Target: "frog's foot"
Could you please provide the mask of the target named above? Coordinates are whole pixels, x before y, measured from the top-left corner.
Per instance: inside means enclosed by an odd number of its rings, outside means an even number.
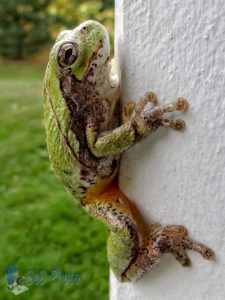
[[[162,231],[161,236],[156,237],[156,244],[159,248],[162,253],[170,252],[181,265],[185,267],[190,266],[191,262],[187,254],[186,250],[192,250],[198,252],[204,258],[209,260],[214,258],[214,254],[212,250],[204,245],[191,239],[188,235],[187,229],[185,227],[177,225],[170,226],[166,226]]]
[[[182,237],[187,236],[188,232],[186,228],[184,226],[178,225],[180,226],[174,225],[168,225],[164,227],[160,226],[154,226],[153,229],[151,225],[151,231],[149,235],[148,234],[148,239],[150,239],[154,240],[159,239],[160,243],[164,238],[165,236],[170,238],[170,239],[174,237]],[[180,248],[178,249],[179,248],[175,249],[170,249],[171,254],[175,257],[175,259],[179,261],[182,265],[183,266],[190,266],[191,262],[185,250]],[[159,247],[159,254],[163,252]]]
[[[127,103],[125,105],[123,109],[122,115],[122,119],[123,123],[125,123],[129,121],[136,116],[141,114],[141,112],[143,112],[145,108],[148,103],[152,103],[155,105],[157,102],[157,95],[152,92],[148,92],[144,94],[137,103],[134,101],[130,101]]]
[[[154,118],[155,117],[159,116],[156,121],[157,126],[162,126],[168,128],[174,129],[178,131],[180,131],[184,129],[185,128],[185,124],[184,120],[180,119],[170,120],[163,118],[161,118],[161,116],[168,112],[178,111],[182,111],[186,110],[188,106],[188,102],[183,98],[178,98],[176,102],[160,107],[156,107],[151,113],[153,115],[155,114]]]
[[[202,257],[208,260],[214,258],[214,254],[212,250],[204,245],[191,239],[188,235],[188,231],[184,226],[176,225],[171,225],[163,227],[158,224],[150,229],[150,233],[143,238],[142,245],[135,260],[130,265],[124,273],[122,280],[125,281],[134,281],[140,278],[144,273],[150,269],[159,262],[164,253],[171,253],[174,257],[183,267],[187,267],[191,265],[191,262],[187,254],[187,250],[192,250],[197,252],[202,255]]]
[[[131,123],[136,133],[136,142],[144,138],[152,132],[156,131],[160,127],[162,126],[167,128],[171,128],[179,131],[185,128],[185,123],[184,121],[180,119],[173,120],[169,120],[162,117],[167,113],[178,111],[183,111],[187,108],[188,104],[186,100],[182,98],[178,98],[175,102],[159,106],[154,107],[151,109],[147,109],[141,112],[140,114],[134,113],[131,116]]]

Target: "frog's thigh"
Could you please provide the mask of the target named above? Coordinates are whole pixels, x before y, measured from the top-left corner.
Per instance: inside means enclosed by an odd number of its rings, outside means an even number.
[[[103,194],[97,197],[92,199],[86,206],[88,213],[108,227],[109,231],[109,235],[107,243],[107,254],[109,263],[112,270],[118,279],[122,281],[122,275],[128,267],[133,259],[136,255],[138,251],[139,247],[139,239],[137,225],[135,221],[132,216],[131,212],[127,204],[127,199],[120,190],[116,187],[110,186]]]

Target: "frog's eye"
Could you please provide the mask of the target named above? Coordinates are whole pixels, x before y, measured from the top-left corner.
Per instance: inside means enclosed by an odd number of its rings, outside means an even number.
[[[58,53],[58,62],[60,66],[61,67],[65,68],[71,66],[76,60],[78,56],[78,49],[76,44],[71,42],[67,42],[63,44],[62,45]]]
[[[88,27],[84,26],[81,28],[82,33],[83,32],[87,32],[88,31]]]

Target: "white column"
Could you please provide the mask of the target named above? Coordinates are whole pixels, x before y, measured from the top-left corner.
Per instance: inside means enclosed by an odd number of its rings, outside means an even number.
[[[185,119],[187,126],[185,131],[181,133],[166,129],[160,129],[123,155],[120,174],[120,186],[127,196],[135,202],[143,215],[150,222],[159,222],[163,224],[182,224],[188,228],[191,237],[211,247],[216,252],[216,260],[212,262],[206,261],[199,255],[188,251],[193,264],[191,268],[182,268],[170,254],[165,255],[161,262],[136,283],[119,283],[111,273],[110,287],[111,300],[136,299],[147,300],[219,300],[225,299],[225,0],[179,0],[175,1],[153,0],[116,0],[116,60],[122,71],[122,103],[132,99],[136,100],[147,91],[154,91],[158,96],[159,104],[170,102],[179,96],[187,98],[189,102],[189,108],[187,112],[178,115]]]

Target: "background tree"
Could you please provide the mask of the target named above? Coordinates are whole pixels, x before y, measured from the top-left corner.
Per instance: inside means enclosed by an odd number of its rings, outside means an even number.
[[[27,58],[33,54],[38,53],[42,47],[52,41],[54,41],[59,32],[64,29],[73,28],[84,20],[91,19],[97,20],[105,25],[110,34],[110,40],[112,46],[114,37],[113,35],[114,15],[113,7],[114,5],[114,0],[0,0],[0,56],[12,59],[22,59]]]
[[[113,36],[114,20],[114,0],[56,0],[52,1],[49,7],[49,14],[50,12],[52,22],[51,27],[51,36],[54,41],[59,32],[63,29],[73,28],[82,22],[88,19],[96,20],[100,22],[105,25],[110,34],[111,45],[113,44],[114,34]]]
[[[51,0],[0,0],[0,55],[5,58],[20,59],[26,58],[39,51],[42,46],[49,40],[48,21],[49,20],[48,15],[47,8]]]

